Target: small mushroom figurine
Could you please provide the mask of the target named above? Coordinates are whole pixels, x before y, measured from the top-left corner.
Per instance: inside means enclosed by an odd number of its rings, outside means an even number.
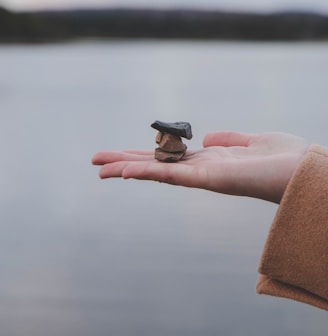
[[[155,159],[164,162],[177,162],[182,159],[187,150],[187,146],[183,143],[181,137],[183,137],[189,140],[192,138],[192,132],[190,123],[186,122],[176,122],[172,123],[164,122],[156,120],[155,122],[151,124],[151,127],[159,131],[158,132],[155,140],[159,147],[155,149]]]

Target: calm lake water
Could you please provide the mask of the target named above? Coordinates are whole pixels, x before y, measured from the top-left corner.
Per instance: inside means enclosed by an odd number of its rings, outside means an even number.
[[[192,123],[194,137],[188,144],[188,148],[199,148],[205,133],[220,130],[235,130],[248,132],[281,131],[301,135],[310,141],[328,145],[328,44],[194,42],[114,41],[32,46],[0,46],[0,151],[2,155],[0,166],[0,315],[1,335],[48,336],[56,335],[75,336],[138,336],[287,335],[292,336],[327,335],[328,321],[326,312],[288,300],[260,296],[255,293],[258,264],[266,237],[277,207],[268,202],[149,182],[98,179],[98,168],[90,165],[91,156],[101,149],[154,148],[155,131],[148,126],[156,119],[171,121],[186,120]]]

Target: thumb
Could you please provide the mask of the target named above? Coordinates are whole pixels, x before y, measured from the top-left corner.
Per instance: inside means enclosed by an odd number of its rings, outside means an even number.
[[[210,133],[205,136],[203,142],[203,147],[218,146],[228,147],[235,146],[239,146],[248,147],[251,141],[254,137],[254,135],[252,134],[243,133],[228,131],[224,131],[222,132]]]

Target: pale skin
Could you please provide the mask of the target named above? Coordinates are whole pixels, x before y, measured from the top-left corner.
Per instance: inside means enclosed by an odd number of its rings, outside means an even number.
[[[94,155],[92,163],[96,165],[101,165],[99,176],[103,179],[115,177],[130,178],[162,182],[174,185],[204,189],[220,193],[258,198],[276,203],[280,203],[283,194],[292,175],[303,156],[308,146],[304,139],[293,135],[282,133],[273,133],[251,134],[226,131],[224,132],[210,133],[206,135],[203,141],[203,148],[199,150],[188,150],[182,160],[176,163],[163,163],[154,159],[154,150],[144,151],[136,150],[100,152]]]

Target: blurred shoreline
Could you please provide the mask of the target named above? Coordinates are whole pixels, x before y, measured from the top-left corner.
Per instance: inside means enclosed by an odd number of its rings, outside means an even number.
[[[279,12],[268,14],[194,10],[182,10],[169,9],[165,10],[145,9],[115,9],[40,11],[32,12],[12,12],[0,7],[0,43],[43,43],[69,41],[78,39],[107,38],[126,38],[187,39],[262,41],[328,41],[328,16],[313,13],[295,12]]]

